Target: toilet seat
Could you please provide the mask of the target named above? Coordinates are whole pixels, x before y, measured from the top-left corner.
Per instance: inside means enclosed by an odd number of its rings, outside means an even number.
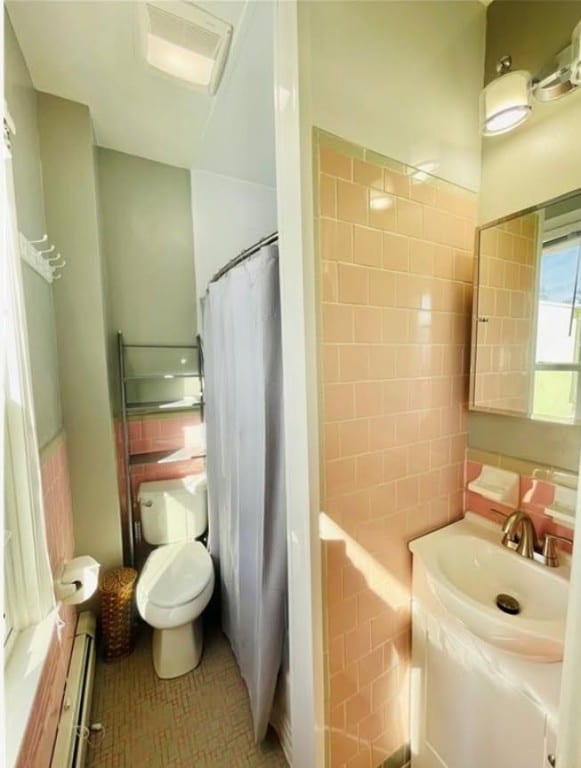
[[[182,541],[158,547],[150,554],[143,568],[139,581],[141,596],[156,607],[170,609],[184,605],[196,599],[206,588],[213,579],[213,566],[211,558],[203,544],[197,541]]]

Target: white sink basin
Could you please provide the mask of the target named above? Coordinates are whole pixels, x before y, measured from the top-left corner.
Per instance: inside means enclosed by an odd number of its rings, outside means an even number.
[[[500,528],[469,513],[465,519],[414,541],[409,546],[415,557],[420,558],[425,567],[431,589],[447,610],[458,618],[476,636],[497,647],[530,660],[549,662],[561,661],[563,656],[568,587],[568,567],[550,568],[525,558],[502,546]],[[509,595],[518,601],[521,611],[516,615],[507,614],[497,607],[496,599],[499,594]]]

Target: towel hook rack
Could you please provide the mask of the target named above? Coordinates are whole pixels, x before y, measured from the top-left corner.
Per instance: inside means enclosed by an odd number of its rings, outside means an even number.
[[[66,264],[66,260],[62,259],[60,252],[56,252],[54,243],[47,248],[40,248],[37,246],[48,244],[48,236],[46,233],[41,239],[29,241],[22,233],[19,233],[20,256],[24,261],[50,284],[56,279],[62,278],[62,270]]]

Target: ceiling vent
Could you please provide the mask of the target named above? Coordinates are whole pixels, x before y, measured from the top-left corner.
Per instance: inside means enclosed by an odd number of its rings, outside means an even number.
[[[174,2],[165,0],[161,2],[148,2],[144,4],[143,23],[143,31],[145,38],[145,56],[148,63],[153,67],[184,82],[202,93],[214,94],[219,86],[228,52],[233,30],[231,25],[189,2]]]

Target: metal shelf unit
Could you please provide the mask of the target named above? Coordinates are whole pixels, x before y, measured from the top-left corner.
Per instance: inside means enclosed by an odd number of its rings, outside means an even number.
[[[131,484],[131,472],[134,468],[154,464],[164,464],[205,458],[205,453],[200,453],[186,448],[145,453],[132,453],[129,437],[129,420],[132,415],[162,414],[189,411],[200,411],[202,424],[204,417],[203,363],[200,337],[195,345],[160,345],[126,344],[122,332],[118,332],[118,359],[120,382],[120,395],[122,422],[123,459],[126,494],[127,520],[124,535],[124,558],[128,566],[135,566],[135,545],[140,539],[140,531],[135,521]],[[168,393],[167,399],[135,399],[135,387],[141,385],[155,386],[157,396],[165,385],[185,385],[188,380],[193,384],[197,384],[197,393],[175,397]],[[160,370],[138,370],[139,364],[129,359],[132,351],[139,357],[147,350],[169,360],[171,366],[164,370],[164,365],[153,365]],[[176,356],[184,369],[176,370]]]
[[[143,466],[153,464],[163,464],[174,463],[199,459],[205,459],[206,453],[198,453],[192,450],[184,449],[177,449],[175,450],[168,450],[135,454],[131,454],[129,460],[130,467]]]
[[[134,402],[126,402],[126,410],[131,413],[137,413],[141,412],[150,413],[154,412],[163,413],[190,410],[196,410],[201,408],[201,401],[190,398],[186,398],[177,401],[173,400]]]

